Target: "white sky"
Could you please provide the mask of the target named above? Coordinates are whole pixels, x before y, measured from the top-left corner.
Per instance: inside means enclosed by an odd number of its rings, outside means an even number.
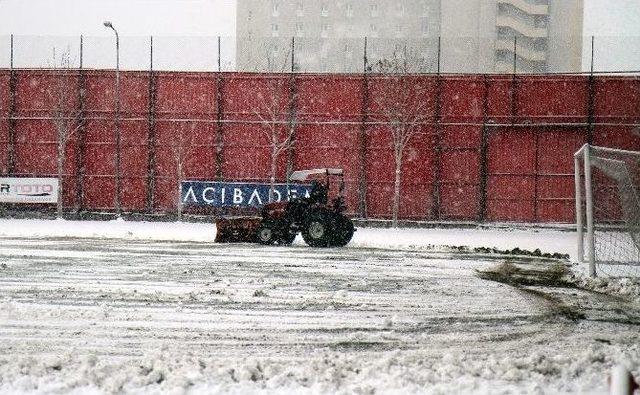
[[[90,36],[95,35],[103,36],[113,34],[102,26],[103,20],[111,20],[122,36],[147,36],[152,35],[175,36],[201,36],[234,35],[235,27],[235,0],[0,0],[0,34],[69,36],[82,34]]]
[[[212,39],[217,35],[232,37],[235,32],[235,0],[0,0],[0,67],[5,66],[8,41],[1,36],[9,35],[76,36],[83,34],[88,37],[86,42],[89,67],[105,67],[114,62],[105,54],[95,54],[92,61],[91,48],[107,45],[113,33],[101,25],[104,20],[111,20],[122,37],[153,35],[157,37],[158,61],[160,65],[174,61],[177,57],[162,59],[161,55],[177,49],[189,53],[181,60],[185,65],[196,64],[195,69],[210,70],[217,62],[217,40]],[[585,0],[584,36],[626,36],[626,38],[606,38],[596,39],[596,69],[640,69],[640,0]],[[55,39],[40,40],[16,37],[17,66],[28,66],[27,55],[51,47]],[[136,59],[148,46],[144,38],[123,40],[123,62],[129,60],[132,67],[139,63]],[[211,52],[216,52],[215,57],[209,56],[204,60],[196,57],[197,46],[203,44],[197,40],[163,38],[158,36],[186,37],[191,36],[208,36],[213,38],[204,39],[206,48],[216,45]],[[223,49],[227,63],[232,64],[235,43],[230,39],[224,42]],[[590,60],[590,40],[586,39],[583,58],[586,69]],[[92,36],[104,37],[91,41]],[[130,56],[126,54],[128,44]]]
[[[584,30],[585,36],[635,36],[640,37],[640,0],[585,0],[585,13]]]
[[[235,30],[235,0],[0,0],[0,35],[12,34],[25,35],[109,35],[102,26],[104,19],[110,19],[123,34],[128,36],[169,35],[175,36],[214,35],[233,35]],[[640,0],[585,0],[585,35],[615,35],[640,36]]]
[[[595,36],[595,53],[594,66],[595,70],[629,70],[640,71],[640,0],[585,0],[584,31],[585,38],[583,48],[583,70],[589,70],[591,60],[591,41],[589,36]]]

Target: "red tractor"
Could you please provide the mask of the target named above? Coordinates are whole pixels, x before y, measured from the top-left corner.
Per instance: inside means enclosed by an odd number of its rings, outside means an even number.
[[[289,180],[303,182],[314,176],[323,176],[323,182],[313,181],[309,197],[295,198],[287,202],[268,203],[263,207],[261,218],[250,218],[227,219],[218,221],[218,235],[215,240],[221,242],[232,241],[255,241],[267,245],[271,244],[290,245],[294,240],[296,236],[300,231],[305,242],[311,247],[337,247],[344,246],[349,243],[355,231],[352,221],[343,214],[346,208],[344,200],[344,174],[342,169],[313,169],[293,172]],[[331,184],[336,178],[340,179],[337,195],[330,200],[328,194],[332,191]]]

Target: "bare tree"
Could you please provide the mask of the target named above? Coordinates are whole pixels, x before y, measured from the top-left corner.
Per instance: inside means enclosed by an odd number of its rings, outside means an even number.
[[[430,117],[425,110],[428,104],[426,89],[420,83],[416,83],[416,77],[413,73],[425,69],[423,58],[412,56],[405,49],[401,55],[394,53],[393,58],[379,61],[375,66],[376,71],[384,75],[381,83],[385,87],[372,98],[380,110],[391,131],[392,139],[391,143],[393,151],[395,166],[394,188],[392,210],[392,226],[397,228],[400,202],[400,195],[402,172],[402,167],[405,151],[413,139],[419,134],[423,133],[423,127]]]
[[[182,220],[183,209],[182,202],[182,183],[184,180],[184,172],[185,162],[192,148],[193,141],[196,123],[190,120],[188,129],[185,133],[185,129],[181,127],[172,135],[170,143],[171,148],[176,167],[177,188],[176,189],[177,193],[176,197],[178,221]]]
[[[72,62],[70,58],[69,49],[66,50],[57,58],[55,48],[53,50],[52,69],[54,80],[50,86],[48,92],[51,103],[51,118],[55,128],[57,143],[57,161],[58,189],[57,217],[62,219],[63,213],[63,183],[64,171],[66,163],[66,152],[68,143],[82,125],[79,120],[80,112],[76,104],[76,100],[78,96],[77,85],[71,67]]]
[[[260,131],[269,144],[270,150],[270,178],[269,203],[274,200],[275,183],[277,174],[277,163],[281,154],[289,149],[293,145],[297,121],[295,111],[291,111],[295,100],[295,96],[291,88],[291,77],[285,77],[284,72],[288,64],[290,52],[282,58],[283,62],[279,75],[266,77],[264,89],[257,92],[250,105],[254,114],[260,121]]]

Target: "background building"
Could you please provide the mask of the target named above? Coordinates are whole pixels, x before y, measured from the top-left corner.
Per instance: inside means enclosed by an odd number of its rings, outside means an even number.
[[[440,34],[443,38],[442,68],[456,72],[514,72],[514,52],[517,53],[516,60],[517,71],[526,72],[562,72],[581,71],[583,18],[583,0],[446,0],[441,2]]]
[[[377,1],[334,0],[330,1],[304,0],[245,0],[237,2],[237,26],[236,65],[239,70],[266,70],[275,71],[290,69],[291,50],[292,46],[291,38],[295,36],[295,50],[294,57],[297,69],[305,71],[336,71],[355,72],[363,70],[364,37],[368,37],[367,50],[370,60],[391,56],[395,50],[404,52],[407,39],[419,48],[419,55],[431,61],[437,54],[437,40],[433,39],[439,35],[439,0]]]
[[[512,72],[514,67],[514,48],[517,70],[521,72],[558,72],[581,71],[583,0],[408,0],[402,1],[380,0],[359,1],[353,0],[245,0],[237,2],[237,25],[236,66],[241,71],[289,71],[293,60],[295,70],[313,72],[354,72],[363,70],[364,37],[367,37],[368,66],[375,69],[381,60],[405,56],[412,60],[413,71],[433,72],[438,70],[438,37],[440,37],[440,69],[444,72]]]

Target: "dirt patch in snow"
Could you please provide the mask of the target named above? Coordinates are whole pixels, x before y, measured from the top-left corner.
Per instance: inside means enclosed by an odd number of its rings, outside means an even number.
[[[560,262],[549,264],[544,264],[540,262],[536,265],[516,263],[508,260],[498,265],[489,268],[476,270],[476,274],[480,278],[510,285],[547,303],[550,313],[575,321],[582,320],[587,320],[635,325],[640,325],[640,297],[640,280],[628,278],[619,279],[605,278],[599,278],[595,279],[571,272],[567,266]]]

